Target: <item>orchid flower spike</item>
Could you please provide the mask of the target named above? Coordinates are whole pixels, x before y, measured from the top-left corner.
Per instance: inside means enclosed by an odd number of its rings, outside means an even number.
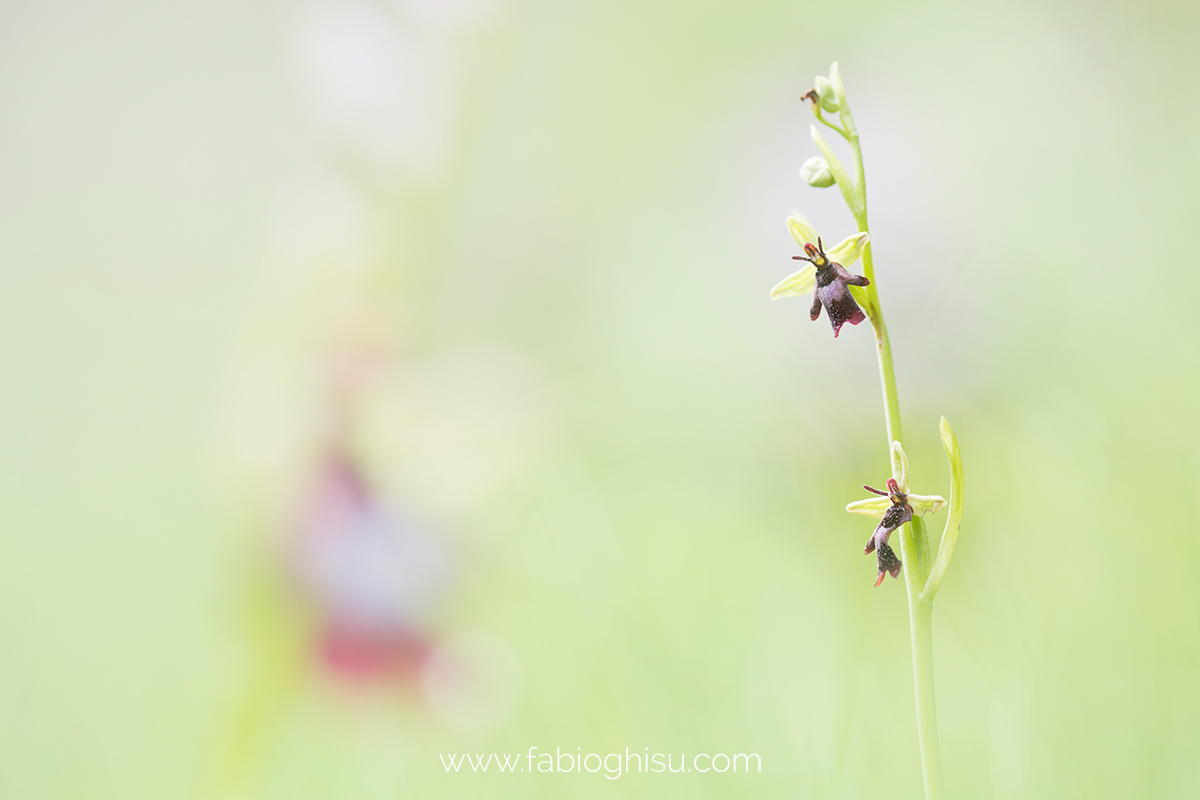
[[[826,310],[836,339],[844,323],[856,325],[867,318],[850,292],[849,286],[867,286],[870,282],[866,277],[854,275],[843,267],[858,261],[870,236],[864,231],[848,237],[834,247],[826,251],[820,238],[807,220],[798,212],[787,219],[788,229],[806,254],[792,257],[797,260],[808,261],[808,265],[779,282],[771,291],[771,299],[805,295],[811,291],[815,294],[809,318],[816,321],[822,308]]]

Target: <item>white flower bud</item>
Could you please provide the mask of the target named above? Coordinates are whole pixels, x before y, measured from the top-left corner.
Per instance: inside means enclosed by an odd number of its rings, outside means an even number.
[[[805,161],[800,169],[800,177],[811,186],[823,188],[831,186],[835,183],[835,179],[825,159],[820,156],[814,156]]]

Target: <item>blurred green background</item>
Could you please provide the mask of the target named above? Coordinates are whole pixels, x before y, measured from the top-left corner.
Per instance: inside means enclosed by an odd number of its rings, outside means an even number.
[[[933,618],[946,787],[953,798],[1193,797],[1200,782],[1200,592],[1194,499],[1200,476],[1196,189],[1200,176],[1200,7],[1185,3],[558,3],[529,0],[37,3],[6,0],[0,19],[0,796],[11,798],[921,797],[905,598],[898,580],[873,590],[874,561],[860,552],[871,524],[841,511],[889,468],[870,331],[809,323],[806,300],[769,303],[767,290],[793,267],[784,217],[799,209],[835,241],[853,224],[835,192],[804,186],[796,169],[814,150],[800,93],[839,59],[864,145],[879,288],[891,327],[916,492],[949,494],[936,420],[945,413],[957,430],[967,471],[967,519]],[[314,591],[297,590],[295,563],[325,564],[295,543],[334,440],[392,519],[416,519],[402,552],[425,554],[374,573],[370,552]],[[438,754],[528,751],[759,753],[762,774],[554,775],[446,774]],[[322,652],[333,609],[356,593],[404,606],[384,627],[391,647],[360,675]]]

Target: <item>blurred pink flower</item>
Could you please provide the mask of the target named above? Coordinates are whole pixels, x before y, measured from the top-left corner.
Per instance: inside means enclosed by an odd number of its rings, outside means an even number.
[[[289,543],[291,564],[302,589],[315,607],[320,618],[319,648],[323,661],[332,671],[346,676],[366,677],[416,673],[429,648],[431,617],[446,594],[451,581],[451,561],[446,551],[424,527],[403,511],[387,505],[374,493],[351,458],[340,450],[333,451],[323,461]]]

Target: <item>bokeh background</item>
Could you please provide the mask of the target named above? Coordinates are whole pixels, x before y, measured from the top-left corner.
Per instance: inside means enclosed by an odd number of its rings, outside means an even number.
[[[939,715],[949,796],[964,798],[1192,798],[1200,781],[1200,600],[1195,487],[1200,483],[1198,241],[1200,10],[1191,3],[549,2],[542,0],[314,0],[302,2],[4,2],[0,9],[0,796],[11,798],[920,797],[906,608],[899,581],[873,591],[874,561],[860,551],[871,524],[840,509],[886,477],[887,454],[870,331],[808,323],[806,301],[769,302],[766,291],[793,266],[784,217],[800,209],[832,240],[852,230],[837,192],[804,186],[796,170],[814,152],[801,94],[838,59],[864,141],[879,287],[891,328],[916,491],[949,493],[936,422],[945,413],[959,434],[967,475],[967,520],[934,616]],[[524,751],[760,753],[761,775],[446,775],[438,754]]]

